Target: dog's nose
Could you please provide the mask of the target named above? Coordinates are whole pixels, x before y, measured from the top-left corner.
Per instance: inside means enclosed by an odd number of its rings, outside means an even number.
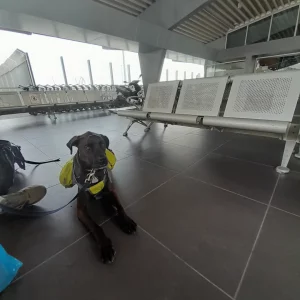
[[[96,166],[101,167],[106,166],[108,162],[106,157],[99,157],[101,158],[97,158],[95,165],[96,163]]]

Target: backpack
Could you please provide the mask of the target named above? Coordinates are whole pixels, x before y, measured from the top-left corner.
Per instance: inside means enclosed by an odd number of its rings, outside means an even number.
[[[25,160],[21,152],[21,147],[14,144],[6,140],[0,140],[0,195],[4,195],[8,193],[9,190],[13,185],[16,172],[15,167],[16,163],[21,169],[25,170],[25,163],[34,164],[38,165],[53,162],[59,161],[59,159],[42,162],[38,162],[30,161]]]

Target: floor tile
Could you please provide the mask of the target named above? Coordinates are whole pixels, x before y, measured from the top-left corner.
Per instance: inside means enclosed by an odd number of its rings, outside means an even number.
[[[276,182],[278,175],[274,169],[267,166],[259,165],[244,161],[227,157],[217,154],[210,154],[198,163],[194,165],[185,172],[186,175],[193,177],[218,186],[220,187],[259,201],[267,203],[269,201]]]
[[[300,222],[299,218],[271,208],[264,225],[255,250],[239,294],[237,300],[264,300],[268,299],[277,300],[298,300],[300,293],[300,262],[299,258],[300,248],[300,238],[299,234]]]
[[[26,164],[26,170],[19,169],[16,175],[14,185],[12,190],[16,191],[20,189],[29,185],[34,185],[39,184],[49,187],[53,186],[59,183],[59,175],[62,168],[56,163],[52,162],[47,164],[37,165],[37,166]],[[49,157],[44,157],[41,161],[49,160]],[[39,162],[42,159],[38,159]]]
[[[181,126],[176,126],[170,125],[169,124],[167,128],[164,128],[164,124],[156,123],[151,126],[151,130],[149,132],[145,133],[144,131],[145,127],[138,124],[133,126],[128,133],[129,136],[133,134],[146,135],[148,135],[153,136],[159,140],[165,141],[169,141],[180,137],[185,135],[193,130],[193,128]],[[126,128],[127,127],[124,127],[124,132]]]
[[[92,300],[102,298],[107,300],[126,299],[138,300],[169,299],[175,300],[188,299],[200,299],[225,300],[229,298],[218,290],[179,260],[145,233],[140,230],[136,236],[127,236],[114,228],[108,223],[104,228],[112,239],[118,255],[113,265],[103,265],[97,254],[92,240],[86,237],[33,272],[9,287],[2,297],[3,300],[28,298],[32,300],[63,299],[80,299],[87,298]]]
[[[62,156],[70,154],[70,149],[66,146],[66,142],[65,141],[63,142],[59,142],[52,144],[38,147],[38,149],[44,153],[49,157],[55,157],[59,158]]]
[[[229,140],[229,138],[222,134],[218,135],[208,133],[207,135],[202,135],[188,134],[178,138],[171,140],[170,143],[196,149],[203,151],[211,151],[225,143]]]
[[[119,136],[121,137],[110,142],[110,148],[114,151],[116,150],[125,154],[134,155],[138,153],[139,151],[147,149],[147,148],[159,145],[163,142],[159,139],[153,135],[149,134],[146,135],[132,135],[127,137]]]
[[[264,214],[266,206],[233,194],[185,177],[181,176],[173,179],[146,197],[129,209],[129,212],[138,223],[155,237],[201,273],[228,293],[233,295],[243,271]]]
[[[285,142],[278,139],[259,137],[245,135],[241,135],[216,150],[216,152],[221,154],[234,157],[251,161],[276,167],[280,165],[281,163]],[[290,169],[296,171],[300,171],[300,159],[296,159],[293,155],[289,164]]]
[[[209,130],[201,128],[193,128],[193,130],[189,131],[188,134],[199,135],[209,137],[207,136],[213,137],[217,139],[217,138],[229,140],[236,138],[240,136],[240,134],[229,132],[221,132],[217,130]]]
[[[294,172],[284,175],[280,176],[280,177],[274,196],[272,201],[272,205],[279,208],[295,214],[300,215],[300,173]]]
[[[78,220],[76,213],[76,203],[71,205],[52,215],[40,218],[23,218],[6,215],[1,215],[0,220],[0,239],[1,243],[8,252],[22,261],[24,265],[19,275],[23,274],[64,248],[86,233],[86,231]],[[48,210],[57,208],[68,202],[76,193],[76,189],[65,189],[59,185],[49,189],[46,196],[38,205]]]
[[[27,145],[26,147],[21,147],[21,152],[25,160],[34,161],[38,161],[36,162],[49,160],[49,156],[48,156],[37,148],[31,145],[32,146]],[[28,163],[27,166],[30,166]]]
[[[134,157],[130,157],[121,160],[116,163],[115,167],[112,172],[113,177],[113,181],[115,185],[124,206],[126,206],[136,201],[141,197],[148,193],[155,188],[169,179],[177,173],[174,171],[168,170],[139,159]]]
[[[168,143],[160,143],[162,144],[152,147],[148,148],[139,152],[138,155],[141,159],[148,161],[167,168],[178,171],[182,171],[192,164],[200,159],[209,152],[202,149],[202,151],[186,147]]]

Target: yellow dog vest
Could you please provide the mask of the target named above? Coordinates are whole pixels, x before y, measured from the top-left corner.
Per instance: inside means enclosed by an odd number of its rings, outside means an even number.
[[[73,182],[73,158],[72,158],[64,165],[60,173],[59,179],[61,186],[62,184],[65,188],[69,188],[73,187],[76,183]],[[106,148],[106,155],[108,162],[108,166],[107,164],[108,169],[112,170],[116,162],[116,157],[114,153],[110,150]],[[104,179],[96,184],[90,187],[89,190],[93,195],[97,194],[104,188],[105,184]]]

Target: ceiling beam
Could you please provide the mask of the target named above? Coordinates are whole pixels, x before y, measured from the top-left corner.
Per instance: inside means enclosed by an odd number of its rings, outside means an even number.
[[[45,24],[54,28],[61,23],[66,24],[90,31],[101,33],[147,44],[154,47],[167,49],[185,54],[210,60],[214,60],[217,50],[209,47],[198,41],[169,30],[155,24],[150,23],[144,20],[127,14],[102,4],[97,3],[93,1],[69,0],[1,0],[0,4],[0,8],[5,16],[0,18],[0,27],[13,30],[27,31],[46,35],[57,36],[54,34],[49,34]],[[35,17],[34,21],[31,17]]]
[[[164,28],[169,29],[173,28],[182,21],[191,15],[194,11],[199,9],[202,6],[207,4],[214,0],[158,0],[154,3],[142,13],[139,16],[139,18],[158,25]]]

